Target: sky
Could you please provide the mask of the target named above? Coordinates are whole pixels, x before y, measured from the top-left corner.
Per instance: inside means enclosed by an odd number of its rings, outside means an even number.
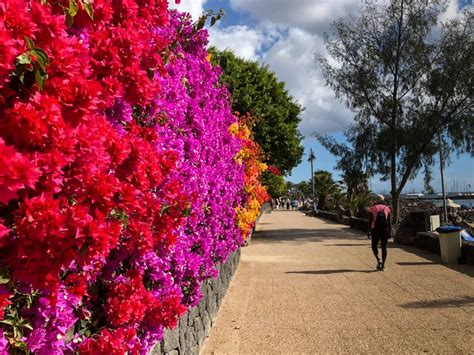
[[[171,7],[190,13],[195,20],[205,11],[211,9],[215,11],[223,9],[226,15],[213,27],[209,29],[209,45],[216,46],[219,50],[229,49],[241,57],[269,65],[270,70],[275,72],[279,80],[285,82],[286,89],[305,109],[302,114],[299,129],[304,138],[305,153],[301,164],[294,168],[287,180],[294,182],[310,179],[310,166],[307,160],[309,149],[314,148],[316,156],[315,168],[331,171],[337,180],[339,172],[334,169],[336,158],[317,142],[313,136],[315,132],[322,134],[328,134],[340,141],[344,141],[343,131],[353,122],[354,113],[336,98],[333,91],[327,87],[314,60],[315,54],[326,56],[322,34],[329,31],[331,22],[357,12],[361,0],[188,0],[182,0],[178,6],[170,0]],[[451,164],[445,169],[445,183],[447,190],[469,190],[468,184],[474,191],[474,168],[473,159],[467,154],[459,156],[453,156]],[[441,20],[455,16],[460,6],[472,4],[472,0],[452,0]],[[370,182],[371,190],[375,192],[389,192],[389,183],[380,181],[379,177],[373,177]],[[423,191],[423,173],[413,181],[409,182],[405,188],[405,192]],[[440,189],[439,165],[433,168],[433,186],[436,191]]]

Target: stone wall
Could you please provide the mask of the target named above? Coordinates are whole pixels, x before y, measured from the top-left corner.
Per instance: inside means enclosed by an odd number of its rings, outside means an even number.
[[[321,218],[330,220],[341,224],[348,225],[350,224],[350,217],[342,215],[341,213],[336,212],[332,212],[319,210],[315,215],[316,216]],[[307,215],[309,215],[308,212]]]
[[[406,214],[404,218],[401,219],[400,225],[396,232],[395,237],[395,242],[399,244],[406,245],[413,245],[415,239],[418,232],[426,232],[430,231],[430,215],[438,215],[438,209],[428,209],[426,210],[420,210],[412,211]]]
[[[339,222],[339,218],[337,213],[328,211],[318,210],[317,216],[321,218],[327,219],[332,221]]]
[[[202,285],[201,289],[203,296],[198,306],[189,309],[179,320],[177,327],[173,330],[165,330],[163,341],[156,344],[150,354],[155,355],[161,354],[172,355],[179,355],[184,354],[189,355],[198,354],[201,347],[212,326],[215,317],[224,297],[231,280],[240,262],[240,249],[230,254],[226,262],[215,266],[219,272],[219,277],[206,280]]]
[[[368,219],[364,218],[352,217],[351,216],[349,224],[351,228],[355,229],[365,232],[369,231],[368,230]]]
[[[440,255],[440,245],[439,240],[438,233],[434,232],[418,232],[413,240],[412,245],[418,248],[429,251],[436,254]],[[459,263],[465,264],[474,265],[474,242],[462,240],[461,255]]]
[[[421,249],[432,252],[432,253],[440,255],[440,248],[439,239],[437,233],[431,232],[417,232],[412,244],[414,246],[420,249]]]

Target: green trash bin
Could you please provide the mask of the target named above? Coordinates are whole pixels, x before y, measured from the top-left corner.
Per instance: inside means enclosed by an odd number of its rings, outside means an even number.
[[[461,232],[462,228],[457,226],[442,226],[436,229],[439,234],[440,249],[442,262],[449,264],[457,264],[458,260],[461,255],[461,245],[462,247]]]

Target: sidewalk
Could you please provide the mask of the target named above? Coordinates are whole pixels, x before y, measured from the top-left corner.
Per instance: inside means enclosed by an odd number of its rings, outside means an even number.
[[[447,267],[441,264],[438,256],[411,248],[403,249],[390,244],[386,272],[375,271],[375,262],[368,239],[361,233],[354,232],[344,226],[290,211],[274,211],[264,215],[249,246],[242,249],[241,263],[222,305],[209,337],[204,344],[201,354],[235,354],[354,353],[441,353],[472,354],[474,347],[474,267],[461,265]]]

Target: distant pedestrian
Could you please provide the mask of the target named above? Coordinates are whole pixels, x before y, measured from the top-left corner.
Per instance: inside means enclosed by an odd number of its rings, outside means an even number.
[[[286,207],[288,211],[290,208],[290,206],[291,202],[289,198],[287,198],[286,201]]]
[[[291,202],[291,206],[292,210],[297,209],[298,205],[297,200],[293,198],[293,200]]]
[[[369,208],[369,225],[368,238],[372,240],[372,249],[376,259],[377,259],[377,270],[385,271],[385,264],[387,257],[387,244],[391,234],[391,212],[389,207],[384,204],[384,197],[381,195],[377,195],[373,206]],[[382,252],[382,260],[380,260],[378,252],[378,244],[380,240]]]

